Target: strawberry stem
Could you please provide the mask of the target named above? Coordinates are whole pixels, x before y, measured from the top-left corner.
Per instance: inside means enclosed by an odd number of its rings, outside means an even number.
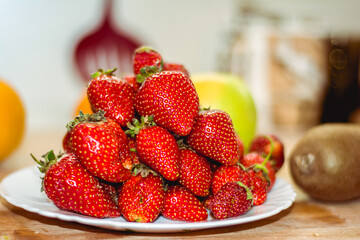
[[[271,145],[270,150],[266,157],[265,156],[265,160],[260,164],[255,164],[254,168],[260,170],[261,170],[265,173],[268,174],[268,170],[265,166],[267,162],[268,162],[272,155],[274,149],[274,145],[273,141],[270,136],[265,136],[265,138],[267,138],[270,142]]]
[[[43,159],[44,160],[40,160],[35,157],[31,152],[30,155],[35,162],[39,165],[38,168],[40,172],[45,174],[50,167],[54,164],[58,162],[58,160],[65,154],[60,152],[58,155],[55,155],[53,151],[53,150],[51,150],[45,154],[41,156]],[[43,184],[42,185],[41,191],[44,191]],[[43,183],[44,179],[42,176],[42,181]]]
[[[265,136],[265,138],[267,138],[270,142],[270,150],[265,159],[262,163],[261,165],[264,166],[265,166],[265,165],[269,160],[271,157],[274,150],[274,144],[272,138],[268,136]]]
[[[253,199],[253,196],[250,189],[245,184],[240,181],[235,182],[238,184],[246,190],[247,196],[247,200]]]
[[[239,162],[237,162],[236,165],[240,166],[241,169],[245,171],[246,171],[249,169],[247,168],[242,164]]]
[[[268,174],[269,174],[268,169],[265,165],[269,160],[272,155],[274,149],[274,145],[273,141],[270,136],[265,136],[270,142],[271,145],[270,150],[265,159],[261,164],[255,164],[253,167],[255,171],[257,171],[261,170],[264,176],[268,182],[269,184],[270,182],[270,180]]]
[[[39,165],[38,168],[39,169],[41,173],[45,173],[51,165],[55,164],[58,160],[63,154],[64,153],[59,153],[59,154],[57,157],[54,153],[53,150],[51,150],[45,154],[41,156],[44,160],[38,160],[31,152],[30,155],[37,164]]]

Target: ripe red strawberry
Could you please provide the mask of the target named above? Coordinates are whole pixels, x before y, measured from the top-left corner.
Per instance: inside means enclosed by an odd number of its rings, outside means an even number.
[[[124,80],[128,82],[133,89],[135,93],[137,93],[140,87],[140,83],[138,81],[137,83],[136,76],[129,74],[130,75],[125,75],[124,78]]]
[[[199,99],[192,81],[183,74],[179,72],[164,71],[155,74],[150,77],[143,83],[138,92],[135,99],[135,107],[139,114],[143,116],[149,115],[154,115],[154,122],[158,125],[163,127],[169,131],[173,132],[181,136],[185,136],[189,134],[193,126],[195,118],[199,109]]]
[[[284,148],[283,144],[280,140],[279,138],[274,135],[260,135],[255,137],[251,143],[249,150],[251,152],[257,152],[261,154],[265,157],[269,154],[272,148],[272,143],[273,145],[273,149],[271,153],[270,160],[270,162],[276,172],[281,168],[284,162]]]
[[[245,185],[240,182],[230,182],[225,184],[213,198],[210,203],[210,209],[212,213],[216,219],[222,219],[239,216],[247,212],[251,208],[252,204],[252,196],[250,191]]]
[[[213,193],[212,195],[211,193],[209,196],[205,198],[205,199],[202,203],[205,208],[210,210],[211,202],[214,197]]]
[[[111,70],[105,71],[101,70],[93,75],[93,78],[90,82],[87,91],[87,96],[93,112],[97,112],[101,110],[105,111],[105,116],[112,119],[120,125],[125,127],[127,123],[131,121],[134,116],[135,112],[134,107],[134,101],[135,93],[133,89],[130,84],[126,81],[118,78],[113,75],[113,73],[117,68]]]
[[[105,183],[100,183],[98,179],[88,172],[80,162],[76,159],[75,155],[71,153],[67,153],[63,155],[56,156],[52,151],[50,151],[43,156],[45,160],[38,160],[31,154],[32,158],[40,165],[39,170],[44,174],[42,188],[50,200],[60,209],[74,212],[98,218],[115,217],[119,217],[121,214],[120,210],[112,198],[111,192],[106,191],[113,188],[109,185],[105,187]]]
[[[198,153],[217,161],[225,165],[233,165],[238,162],[241,154],[237,142],[234,128],[230,117],[226,112],[219,110],[201,110],[195,120],[195,123],[191,132],[187,138],[187,142],[192,149],[193,149]]]
[[[213,175],[213,177],[211,185],[211,189],[213,193],[213,194],[217,194],[221,187],[225,185],[226,183],[240,181],[246,185],[249,186],[250,180],[249,176],[247,172],[240,167],[242,166],[237,165],[229,166],[223,165],[216,169],[216,170]]]
[[[179,180],[180,184],[187,188],[191,192],[195,195],[203,197],[209,195],[212,176],[210,165],[208,161],[203,157],[197,154],[193,151],[189,149],[180,149],[180,176]]]
[[[69,141],[70,137],[70,133],[71,132],[67,131],[64,136],[63,139],[62,143],[63,149],[66,152],[71,152],[70,144]]]
[[[182,186],[177,185],[170,186],[166,192],[164,208],[163,207],[162,215],[166,218],[173,220],[187,221],[191,222],[204,221],[208,218],[208,214],[205,208],[200,201],[200,200],[195,197],[192,193]]]
[[[258,172],[252,169],[250,170],[248,170],[248,171],[250,182],[247,186],[250,188],[253,196],[253,205],[257,206],[263,204],[267,198],[267,194],[268,182],[267,180],[261,172]]]
[[[136,141],[135,139],[128,136],[127,139],[128,140],[128,144],[130,152],[130,156],[132,160],[132,162],[134,166],[139,164],[140,162],[139,158],[136,151]]]
[[[119,192],[119,206],[121,210],[122,214],[127,221],[136,222],[152,222],[156,220],[160,213],[162,209],[164,204],[165,194],[163,183],[161,177],[150,172],[145,174],[141,173],[132,176],[120,187]]]
[[[118,206],[118,192],[119,184],[117,183],[112,183],[102,180],[98,178],[96,179],[98,179],[101,186],[109,195],[113,202]]]
[[[129,147],[127,142],[127,138],[120,126],[110,119],[108,119],[103,116],[103,112],[99,112],[91,115],[88,114],[76,116],[75,120],[68,124],[70,135],[69,141],[71,150],[88,171],[97,177],[106,181],[113,182],[122,182],[129,178],[130,176],[133,165],[131,160]]]
[[[237,143],[239,150],[239,159],[242,159],[244,155],[244,145],[239,135],[235,132],[235,136],[236,136]]]
[[[163,71],[176,71],[181,72],[186,76],[189,78],[189,72],[187,70],[182,64],[174,63],[165,62],[163,65]]]
[[[273,168],[267,158],[264,159],[261,155],[255,152],[251,152],[251,153],[246,154],[242,160],[241,159],[241,164],[246,168],[252,168],[256,170],[256,171],[260,171],[269,182],[269,185],[267,189],[268,193],[272,188],[275,182],[276,178],[275,172]]]
[[[162,70],[163,64],[163,60],[161,54],[156,51],[152,48],[147,46],[142,46],[135,50],[133,57],[133,71],[138,81],[142,83],[145,79],[153,74]]]
[[[179,148],[175,139],[168,131],[161,127],[153,125],[152,118],[143,117],[140,124],[135,118],[134,123],[134,127],[129,125],[130,129],[126,133],[133,135],[137,132],[136,137],[136,151],[140,161],[144,163],[148,166],[154,170],[167,180],[174,181],[178,179],[180,175],[179,156]]]

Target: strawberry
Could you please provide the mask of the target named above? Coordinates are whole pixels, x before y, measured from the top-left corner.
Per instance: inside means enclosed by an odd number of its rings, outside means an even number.
[[[111,194],[115,190],[109,185],[102,183],[85,169],[83,165],[77,160],[74,154],[70,153],[60,154],[57,157],[52,151],[50,151],[43,156],[45,160],[38,160],[32,154],[31,156],[39,165],[39,169],[44,175],[42,185],[42,190],[44,190],[49,199],[60,209],[78,213],[99,218],[114,217],[118,217],[122,214],[116,203],[112,198]],[[111,192],[110,192],[106,190],[111,189]]]
[[[135,95],[138,91],[140,87],[140,83],[138,81],[137,83],[136,76],[135,76],[131,74],[127,74],[129,75],[125,75],[123,79],[128,82],[133,89],[135,93]]]
[[[211,189],[213,193],[213,194],[217,194],[221,187],[225,185],[226,183],[240,181],[246,185],[249,186],[250,179],[248,173],[244,170],[242,169],[240,165],[236,165],[230,166],[223,165],[216,169],[216,170],[213,175],[213,177],[211,185]]]
[[[118,200],[118,192],[119,184],[117,183],[111,183],[98,178],[96,179],[98,179],[101,186],[109,195],[113,202],[118,206],[119,201]]]
[[[127,135],[127,139],[130,152],[130,156],[134,165],[138,165],[140,162],[139,158],[136,151],[136,141],[135,139],[128,136]]]
[[[275,172],[273,168],[268,160],[269,159],[268,157],[264,159],[261,155],[255,152],[251,152],[251,153],[246,154],[242,160],[240,161],[242,165],[246,168],[250,169],[254,169],[256,171],[260,171],[269,182],[269,185],[267,189],[267,192],[269,192],[273,186],[275,182],[276,178]]]
[[[235,134],[236,138],[239,151],[239,159],[242,159],[244,155],[244,145],[239,135],[237,135],[239,134],[235,132]]]
[[[162,209],[164,204],[165,194],[164,188],[162,180],[160,176],[151,172],[142,170],[143,172],[140,173],[138,172],[130,177],[119,189],[119,206],[124,217],[127,221],[136,222],[152,222],[156,220],[160,213]]]
[[[71,152],[70,143],[69,141],[70,137],[70,133],[71,132],[67,131],[64,136],[63,139],[62,143],[63,149],[66,152]]]
[[[139,114],[143,116],[149,115],[154,115],[154,121],[157,125],[161,126],[170,131],[181,136],[185,136],[189,134],[193,126],[195,118],[199,109],[199,99],[192,81],[181,72],[164,71],[155,74],[150,77],[143,83],[138,92],[135,99],[135,107]]]
[[[187,70],[182,64],[174,63],[165,62],[163,65],[163,71],[175,71],[182,72],[185,76],[189,78],[189,72]]]
[[[147,46],[142,46],[135,50],[134,54],[133,55],[133,71],[135,75],[138,82],[142,83],[143,81],[154,73],[162,71],[163,64],[163,60],[161,54],[156,51],[152,48]]]
[[[268,183],[266,179],[261,172],[252,170],[254,169],[245,170],[239,165],[229,166],[221,165],[214,173],[211,187],[213,194],[216,195],[222,187],[226,184],[230,182],[236,182],[240,181],[250,189],[253,195],[253,205],[261,205],[266,199]]]
[[[132,166],[129,147],[127,141],[127,137],[119,125],[110,119],[104,117],[104,113],[100,110],[98,113],[92,114],[79,115],[67,125],[70,132],[70,137],[69,141],[71,150],[77,158],[86,168],[90,172],[97,177],[106,181],[113,182],[122,182],[130,177]]]
[[[208,218],[208,214],[205,208],[200,201],[200,200],[195,197],[192,193],[182,186],[178,185],[170,186],[166,192],[165,198],[165,202],[162,214],[165,218],[172,220],[188,221],[191,222],[204,221]]]
[[[187,139],[188,145],[198,153],[226,165],[233,165],[238,162],[241,154],[236,138],[235,131],[230,116],[226,112],[219,110],[201,110],[195,120],[195,123],[191,132]]]
[[[133,125],[129,125],[129,129],[126,133],[136,137],[136,151],[140,161],[144,163],[154,170],[167,180],[174,181],[178,179],[180,174],[179,159],[179,148],[175,139],[167,130],[159,126],[155,126],[153,120],[152,116],[150,117],[144,116],[146,117],[142,117],[142,121],[140,122],[136,119],[134,119]]]
[[[100,69],[97,73],[93,74],[93,77],[89,84],[87,91],[87,94],[89,102],[94,113],[100,110],[105,111],[105,117],[111,118],[120,125],[124,127],[127,123],[131,121],[134,116],[135,112],[134,107],[134,101],[135,93],[133,89],[130,84],[126,81],[122,79],[116,78],[113,74],[116,69],[116,68],[106,71]]]
[[[210,210],[211,202],[214,197],[214,196],[215,195],[211,194],[204,199],[202,203],[205,208]]]
[[[264,203],[267,197],[268,180],[267,182],[267,180],[262,173],[252,169],[247,171],[248,172],[250,181],[247,186],[250,188],[253,196],[253,205],[260,205]]]
[[[195,195],[203,197],[209,195],[212,176],[210,165],[208,161],[203,157],[197,154],[193,151],[189,149],[180,149],[180,174],[179,183],[185,187],[191,192]]]
[[[270,153],[271,149],[271,144],[273,144],[273,150],[270,157],[270,162],[276,172],[281,168],[284,162],[284,148],[283,144],[279,138],[274,135],[257,135],[253,140],[250,145],[249,151],[252,152],[257,152],[261,154],[265,157]]]
[[[252,195],[250,191],[247,186],[240,182],[230,182],[225,184],[213,198],[210,203],[210,209],[212,213],[216,219],[222,219],[239,216],[247,212],[251,208],[252,204]]]

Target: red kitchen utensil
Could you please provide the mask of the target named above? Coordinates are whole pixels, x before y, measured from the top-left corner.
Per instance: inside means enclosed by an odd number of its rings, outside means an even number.
[[[100,26],[79,41],[74,50],[74,59],[75,65],[79,72],[83,81],[89,82],[91,74],[95,72],[100,68],[107,69],[117,68],[117,75],[123,75],[132,72],[132,55],[135,49],[141,45],[138,41],[120,30],[115,28],[113,24],[111,13],[112,12],[113,0],[105,0],[104,16]]]

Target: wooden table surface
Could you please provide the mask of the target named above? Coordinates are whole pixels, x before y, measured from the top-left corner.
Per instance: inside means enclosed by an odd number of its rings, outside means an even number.
[[[292,184],[297,194],[296,200],[292,206],[276,215],[262,220],[236,226],[181,233],[158,234],[140,233],[113,231],[45,217],[24,210],[10,204],[4,199],[0,197],[0,240],[9,239],[48,239],[119,239],[123,238],[136,239],[240,239],[250,238],[255,239],[360,239],[360,199],[339,203],[331,203],[321,202],[311,199],[294,184],[291,178],[287,164],[282,168],[277,175]],[[0,181],[7,175],[16,170],[33,164],[29,152],[39,156],[51,149],[58,151],[61,146],[62,130],[49,130],[47,131],[28,131],[19,149],[11,156],[0,164]],[[301,134],[301,132],[284,131],[277,134],[285,141],[287,155]]]

